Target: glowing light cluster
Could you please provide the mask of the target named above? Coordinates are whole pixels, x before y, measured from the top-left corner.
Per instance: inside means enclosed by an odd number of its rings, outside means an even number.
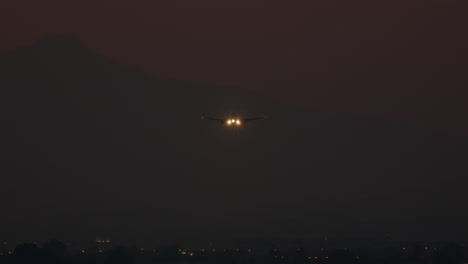
[[[99,240],[99,239],[95,241],[98,243],[109,243],[112,241],[110,240]]]
[[[229,119],[231,120],[227,120],[226,123],[228,125],[241,125],[241,123],[240,119]]]

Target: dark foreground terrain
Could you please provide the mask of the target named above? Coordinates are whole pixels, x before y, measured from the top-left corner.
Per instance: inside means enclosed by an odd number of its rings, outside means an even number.
[[[156,248],[143,248],[120,246],[111,246],[105,243],[97,243],[82,249],[68,248],[66,244],[56,240],[52,240],[41,245],[33,243],[26,243],[18,244],[14,250],[3,249],[0,254],[0,263],[16,263],[20,264],[41,263],[53,264],[68,263],[117,263],[128,264],[133,263],[137,264],[150,263],[208,263],[212,264],[257,263],[292,263],[296,264],[303,263],[325,263],[329,264],[338,263],[411,263],[425,264],[436,263],[458,264],[466,263],[464,246],[460,244],[446,243],[428,246],[413,244],[402,247],[395,244],[388,244],[375,243],[373,247],[363,248],[321,248],[320,246],[311,248],[292,247],[296,245],[290,245],[286,247],[256,248],[192,248],[188,249],[177,246],[167,246]]]

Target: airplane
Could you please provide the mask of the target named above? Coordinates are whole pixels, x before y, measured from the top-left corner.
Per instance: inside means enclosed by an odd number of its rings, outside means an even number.
[[[243,118],[240,117],[234,113],[233,112],[230,116],[225,119],[214,118],[203,116],[202,115],[202,119],[216,121],[228,126],[239,126],[248,122],[251,121],[263,119],[266,119],[267,117],[266,115],[261,117]]]

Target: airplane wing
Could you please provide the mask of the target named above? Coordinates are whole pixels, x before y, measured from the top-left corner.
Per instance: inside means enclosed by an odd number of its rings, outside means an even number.
[[[203,116],[202,119],[207,120],[217,121],[223,123],[224,123],[224,120],[223,119],[215,118],[207,117]]]
[[[263,117],[259,117],[247,118],[243,119],[243,123],[247,123],[245,122],[256,120],[265,119],[268,117],[266,116],[261,116]]]

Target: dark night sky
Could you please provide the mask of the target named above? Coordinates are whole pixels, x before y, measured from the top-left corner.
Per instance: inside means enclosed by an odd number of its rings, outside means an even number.
[[[9,1],[0,5],[0,70],[1,164],[3,180],[0,195],[6,213],[0,220],[3,237],[28,240],[53,238],[90,240],[99,235],[108,235],[128,242],[161,243],[171,241],[269,236],[300,237],[383,237],[429,239],[468,239],[466,202],[468,144],[467,107],[468,62],[467,4],[462,1],[377,1],[373,0],[299,1],[107,1]],[[248,115],[268,113],[272,118],[247,126],[237,135],[200,119],[201,114],[222,115],[233,111]]]
[[[271,1],[249,0],[225,1],[212,0],[194,1],[121,1],[81,1],[74,3],[59,1],[27,1],[3,2],[0,11],[0,51],[29,43],[41,36],[52,33],[62,33],[76,35],[97,52],[141,68],[155,76],[206,83],[231,84],[257,89],[286,101],[309,106],[316,110],[328,112],[348,112],[377,117],[418,122],[440,129],[466,133],[468,128],[463,120],[467,113],[465,105],[467,79],[468,41],[466,12],[467,4],[463,1],[448,0],[416,1],[399,0],[391,1],[358,0],[310,1]]]

